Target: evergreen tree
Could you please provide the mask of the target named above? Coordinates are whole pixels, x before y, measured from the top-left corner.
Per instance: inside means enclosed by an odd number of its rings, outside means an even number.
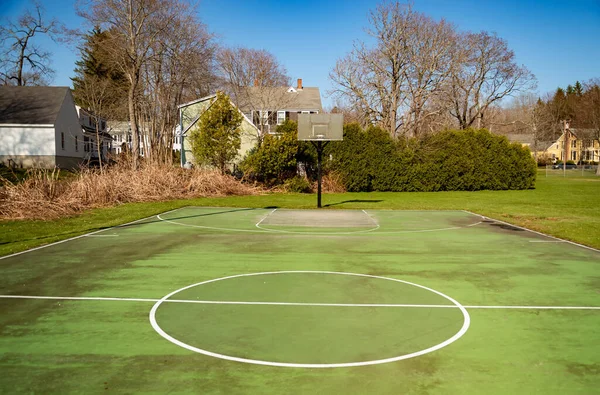
[[[198,123],[198,127],[191,132],[190,139],[193,154],[198,164],[213,166],[218,168],[224,174],[227,166],[237,155],[241,145],[241,125],[244,118],[237,108],[232,105],[229,96],[222,92],[217,92],[216,98],[210,106],[200,117]]]
[[[108,86],[110,100],[105,107],[112,109],[116,118],[126,118],[127,111],[126,102],[127,87],[128,85],[125,75],[113,66],[109,54],[104,48],[109,45],[110,37],[110,32],[102,31],[99,27],[95,27],[92,31],[85,35],[84,43],[79,47],[81,58],[76,62],[75,77],[71,78],[73,82],[74,92],[74,97],[77,104],[85,108],[90,108],[92,104],[86,98],[90,96],[85,92],[90,86],[94,87],[100,84]]]

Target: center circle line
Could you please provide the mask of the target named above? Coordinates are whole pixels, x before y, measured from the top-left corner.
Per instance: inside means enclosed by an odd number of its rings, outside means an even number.
[[[161,336],[167,340],[181,347],[197,353],[222,359],[238,362],[268,366],[283,367],[308,368],[336,368],[366,366],[394,362],[419,356],[441,349],[456,341],[466,333],[470,325],[470,316],[465,307],[451,297],[433,289],[417,284],[402,280],[387,277],[363,274],[343,272],[323,271],[277,271],[273,272],[262,272],[233,275],[209,280],[187,286],[174,291],[165,296],[154,304],[149,314],[149,320],[154,330]],[[463,325],[456,334],[442,342],[426,349],[407,354],[389,358],[356,362],[323,364],[309,363],[297,363],[275,362],[244,358],[221,354],[202,349],[192,346],[177,339],[165,332],[158,324],[156,318],[156,312],[162,303],[166,302],[171,296],[190,288],[215,282],[235,278],[265,275],[286,274],[295,274],[293,273],[324,274],[345,275],[380,279],[398,282],[410,285],[427,290],[445,298],[453,303],[456,307],[460,309],[463,316]]]

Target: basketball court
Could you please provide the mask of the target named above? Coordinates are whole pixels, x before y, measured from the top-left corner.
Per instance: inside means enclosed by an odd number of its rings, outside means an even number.
[[[600,385],[599,337],[600,315],[600,252],[465,211],[322,210],[291,210],[275,208],[232,208],[188,207],[3,258],[0,285],[0,388],[5,392],[81,392],[304,393],[508,393],[593,393]]]

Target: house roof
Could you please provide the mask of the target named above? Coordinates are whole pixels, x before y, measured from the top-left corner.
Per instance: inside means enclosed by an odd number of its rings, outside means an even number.
[[[299,111],[305,110],[322,111],[322,106],[320,92],[318,87],[306,87],[299,89],[288,87],[247,87],[237,99],[240,110],[246,112],[253,110],[276,110]]]
[[[213,94],[208,96],[192,101],[179,105],[177,109],[181,109],[189,106],[195,104],[208,100],[212,100],[212,99],[217,97],[217,94]],[[186,126],[183,131],[179,130],[179,134],[183,136],[187,135],[187,133],[198,121],[201,115],[196,113],[194,118],[189,120],[191,122]],[[246,121],[253,127],[258,130],[251,120],[247,118],[245,114],[241,111],[239,107],[237,106],[230,99],[230,102],[241,114]],[[211,102],[206,110],[212,106]]]
[[[595,139],[597,135],[597,131],[595,129],[587,128],[588,129],[580,128],[569,128],[570,132],[574,134],[577,138],[582,139],[590,140]]]
[[[178,105],[178,108],[182,108],[201,102],[216,97],[216,94],[211,94],[213,95],[206,96],[202,98],[198,99],[182,104]]]
[[[515,143],[525,144],[529,146],[532,151],[537,150],[546,149],[552,145],[556,141],[552,140],[539,140],[535,141],[533,134],[505,134],[505,135],[511,143]]]
[[[532,144],[534,140],[533,135],[529,134],[506,134],[505,136],[507,137],[510,142],[517,142],[523,144]]]
[[[26,124],[30,125],[43,124],[54,124],[66,95],[70,93],[70,89],[66,87],[32,86],[0,86],[0,124]]]

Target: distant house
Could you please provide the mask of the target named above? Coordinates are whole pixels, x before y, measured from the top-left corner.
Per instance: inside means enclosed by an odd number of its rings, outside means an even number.
[[[600,159],[600,146],[597,135],[593,129],[582,129],[570,128],[567,123],[566,130],[558,139],[554,140],[535,141],[531,134],[509,134],[505,136],[512,142],[517,142],[525,146],[529,147],[533,155],[539,156],[544,155],[548,157],[552,162],[569,160],[577,163],[588,162],[598,162]]]
[[[105,120],[101,118],[93,116],[91,112],[80,107],[76,106],[77,113],[79,118],[79,122],[83,132],[83,149],[85,161],[89,163],[98,163],[98,155],[100,151],[100,158],[103,163],[108,161],[112,148],[112,137],[107,131],[107,124]]]
[[[552,144],[552,140],[536,140],[532,134],[507,134],[506,136],[511,143],[518,143],[525,147],[527,147],[530,149],[532,156],[536,157],[540,157],[540,155],[549,155],[546,151],[548,147]]]
[[[111,151],[113,155],[118,155],[125,151],[131,151],[133,141],[131,127],[129,121],[117,121],[108,123],[108,132],[112,138],[112,149]],[[148,125],[142,123],[138,125],[139,133],[139,155],[144,156],[146,151],[150,146],[149,136],[147,131]]]
[[[195,163],[189,139],[191,132],[198,124],[200,117],[212,104],[216,98],[216,94],[215,94],[177,106],[179,111],[179,126],[176,130],[175,141],[181,151],[180,157],[182,166],[188,162]],[[259,131],[253,123],[244,114],[241,126],[241,146],[238,152],[237,162],[243,158],[249,150],[253,148],[256,144]]]
[[[50,168],[57,167],[70,169],[78,167],[85,159],[84,142],[84,134],[71,92],[68,87],[6,86],[0,86],[0,161],[6,165],[22,167],[33,167]]]
[[[288,120],[297,121],[299,113],[323,113],[319,87],[303,87],[302,79],[298,79],[296,86],[284,87],[269,87],[257,86],[242,88],[236,99],[238,108],[242,111],[247,118],[259,129],[262,134],[269,133],[276,133],[277,126]]]
[[[600,144],[598,140],[597,135],[593,129],[571,128],[567,127],[566,131],[555,141],[554,141],[546,148],[545,152],[550,155],[553,160],[568,161],[570,160],[576,163],[589,162],[598,162],[600,159]]]

